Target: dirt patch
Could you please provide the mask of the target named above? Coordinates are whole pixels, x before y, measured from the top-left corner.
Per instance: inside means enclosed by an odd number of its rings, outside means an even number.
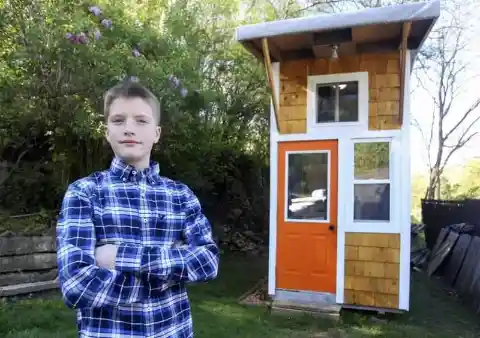
[[[266,276],[260,280],[250,289],[245,293],[238,299],[238,303],[246,305],[251,305],[270,306],[272,300],[268,293],[268,281]]]

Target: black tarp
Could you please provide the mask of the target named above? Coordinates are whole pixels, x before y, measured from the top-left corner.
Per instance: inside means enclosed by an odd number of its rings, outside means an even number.
[[[451,252],[450,258],[446,264],[444,273],[444,277],[449,286],[453,287],[456,281],[459,271],[463,264],[466,253],[469,248],[472,236],[468,234],[463,234],[459,236],[459,237]]]
[[[441,275],[445,282],[452,286],[467,303],[471,304],[478,314],[480,311],[480,236],[478,236],[478,231],[474,225],[462,223],[449,226],[442,229],[438,235],[433,249],[430,258],[427,271],[430,276],[434,274]]]
[[[431,258],[427,269],[428,275],[431,276],[439,269],[441,268],[445,261],[449,256],[459,237],[458,233],[451,231],[446,235],[444,240],[440,243],[436,251],[432,253]]]
[[[465,234],[473,235],[476,231],[476,226],[465,223],[460,223],[458,224],[453,224],[447,227],[441,229],[431,253],[427,271],[430,276],[438,271],[442,275],[444,272],[444,268],[448,267],[448,261],[460,235]],[[458,270],[453,274],[455,275],[452,280],[454,282]],[[461,248],[456,250],[462,250]]]
[[[474,277],[475,273],[480,272],[480,237],[473,237],[471,241],[462,264],[455,283],[454,287],[461,296],[469,299],[472,295],[472,284]]]

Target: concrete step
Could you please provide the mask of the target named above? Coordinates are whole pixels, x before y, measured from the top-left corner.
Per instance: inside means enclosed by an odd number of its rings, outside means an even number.
[[[341,306],[336,304],[327,303],[311,302],[296,302],[289,300],[274,300],[271,307],[272,313],[278,314],[289,315],[297,315],[308,314],[316,317],[329,318],[327,319],[337,320],[340,318],[340,314]]]

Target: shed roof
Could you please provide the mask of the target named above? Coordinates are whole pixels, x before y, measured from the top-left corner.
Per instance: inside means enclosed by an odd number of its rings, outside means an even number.
[[[308,58],[330,57],[331,53],[331,45],[338,44],[338,55],[344,55],[361,53],[391,51],[398,50],[402,37],[402,24],[411,21],[411,26],[408,38],[408,49],[415,51],[421,48],[422,44],[440,15],[440,0],[431,0],[433,1],[412,3],[374,8],[370,8],[358,11],[332,14],[325,14],[246,25],[236,28],[236,39],[244,45],[246,49],[257,56],[262,58],[262,38],[268,38],[271,61],[281,61]]]

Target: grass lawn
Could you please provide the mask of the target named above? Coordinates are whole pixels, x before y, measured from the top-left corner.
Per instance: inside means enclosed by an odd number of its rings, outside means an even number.
[[[326,321],[305,317],[299,318],[273,317],[267,313],[265,309],[242,306],[236,303],[236,299],[257,282],[267,270],[265,261],[248,259],[241,257],[223,257],[219,277],[216,281],[207,284],[192,286],[190,290],[193,312],[196,338],[260,338],[369,337],[407,337],[411,338],[426,337],[446,338],[456,337],[460,338],[477,337],[480,330],[480,321],[468,308],[446,294],[437,281],[431,280],[419,273],[412,273],[412,307],[411,312],[380,321],[375,320],[363,313],[353,312],[343,312],[341,322],[336,324]],[[0,338],[76,338],[74,313],[63,305],[57,294],[49,297],[0,303]]]

